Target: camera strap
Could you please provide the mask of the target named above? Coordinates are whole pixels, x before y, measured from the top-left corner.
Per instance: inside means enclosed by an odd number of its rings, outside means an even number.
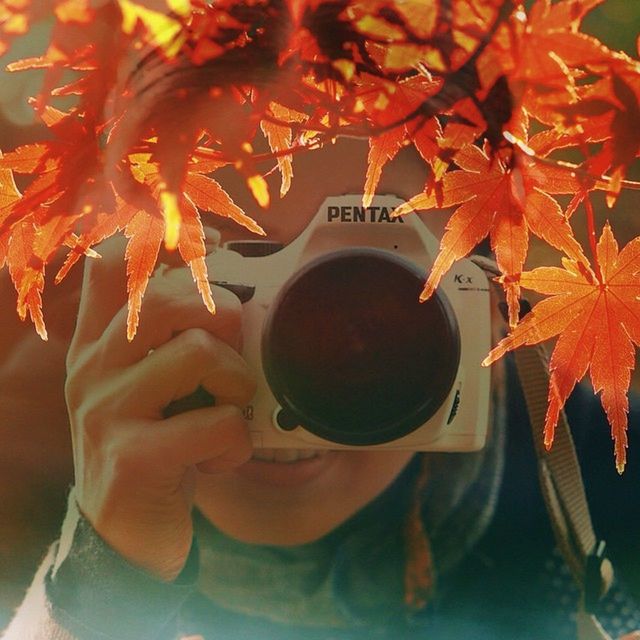
[[[581,597],[577,614],[577,640],[612,640],[593,613],[598,601],[605,595],[613,581],[613,567],[604,554],[606,544],[598,540],[594,532],[578,460],[569,426],[564,411],[560,412],[553,446],[547,451],[543,441],[543,431],[548,399],[549,375],[548,358],[543,345],[520,347],[513,353],[529,416],[538,464],[539,481],[557,545],[581,592]],[[475,255],[472,260],[495,282],[493,276],[501,275],[493,261]]]

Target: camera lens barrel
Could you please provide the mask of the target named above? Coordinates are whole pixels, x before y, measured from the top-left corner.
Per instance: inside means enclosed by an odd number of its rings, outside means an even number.
[[[276,400],[310,432],[326,440],[344,445],[363,446],[387,443],[409,434],[421,426],[436,413],[449,394],[455,380],[460,360],[460,339],[457,321],[446,296],[439,291],[424,303],[418,302],[426,274],[414,264],[388,251],[370,248],[351,248],[326,254],[308,263],[285,283],[271,306],[265,322],[262,341],[262,359],[265,375]]]

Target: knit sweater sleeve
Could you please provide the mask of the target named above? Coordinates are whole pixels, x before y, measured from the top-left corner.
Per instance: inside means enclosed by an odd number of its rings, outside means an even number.
[[[49,550],[44,560],[39,568],[29,589],[22,603],[12,621],[2,637],[3,640],[78,640],[59,623],[53,614],[51,604],[45,593],[45,577],[50,570],[54,562],[58,546],[56,542]]]
[[[181,607],[194,591],[198,568],[198,555],[195,543],[183,572],[175,581],[170,583],[163,582],[129,563],[106,544],[89,523],[79,512],[72,492],[60,540],[50,548],[13,620],[2,636],[2,640],[142,640],[176,640],[179,636],[178,623]]]

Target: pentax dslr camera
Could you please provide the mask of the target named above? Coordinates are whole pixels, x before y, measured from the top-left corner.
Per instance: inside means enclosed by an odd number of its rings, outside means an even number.
[[[429,300],[421,304],[419,295],[439,244],[416,214],[393,219],[392,212],[403,202],[394,196],[377,196],[370,207],[362,207],[362,195],[345,195],[327,198],[306,230],[286,248],[269,241],[232,241],[207,258],[213,283],[235,292],[243,304],[243,355],[258,377],[258,389],[252,403],[243,410],[256,448],[389,448],[426,451],[471,451],[483,448],[487,433],[490,373],[479,365],[491,346],[489,284],[482,270],[468,260],[458,261]]]

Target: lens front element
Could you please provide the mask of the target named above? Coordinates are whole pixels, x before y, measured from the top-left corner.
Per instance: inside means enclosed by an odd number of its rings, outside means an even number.
[[[327,440],[346,445],[371,445],[389,442],[411,433],[434,415],[449,394],[457,373],[460,357],[460,340],[455,316],[445,296],[438,292],[424,304],[418,301],[426,275],[411,263],[387,251],[363,248],[337,251],[312,261],[285,283],[270,310],[263,335],[262,356],[266,378],[277,401],[309,431]]]

